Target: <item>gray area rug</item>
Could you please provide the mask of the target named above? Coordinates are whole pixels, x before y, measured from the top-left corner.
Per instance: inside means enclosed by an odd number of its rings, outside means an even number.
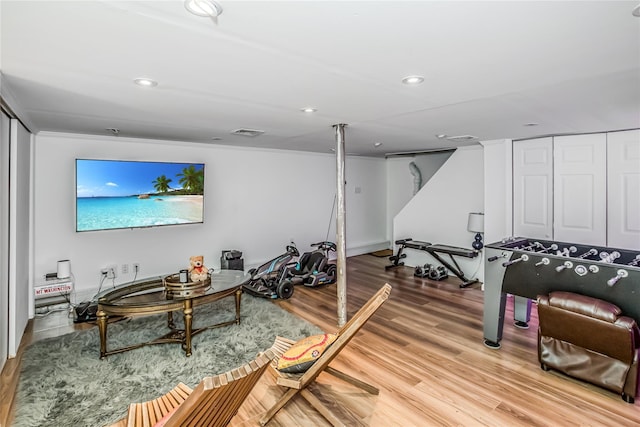
[[[164,344],[149,346],[99,359],[99,337],[97,328],[36,342],[25,350],[17,394],[14,426],[83,426],[98,427],[112,423],[124,417],[129,403],[149,400],[164,394],[180,381],[194,388],[203,377],[224,372],[251,360],[261,351],[270,347],[277,335],[297,339],[322,332],[319,328],[283,310],[271,301],[244,294],[242,299],[240,324],[205,331],[193,338],[193,355],[186,358],[180,344]],[[154,339],[166,332],[166,315],[154,315],[113,323],[108,326],[108,350]],[[235,311],[233,297],[194,308],[194,328],[233,319]],[[182,325],[182,315],[174,315],[177,327]]]

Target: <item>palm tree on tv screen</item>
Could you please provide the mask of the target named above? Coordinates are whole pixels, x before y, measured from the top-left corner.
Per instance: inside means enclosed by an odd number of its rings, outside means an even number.
[[[190,167],[184,168],[182,172],[177,174],[178,177],[180,177],[179,182],[183,187],[188,190],[194,194],[203,194],[204,178],[204,171],[195,169],[194,165],[190,165]]]
[[[173,179],[168,178],[164,175],[162,175],[158,177],[151,183],[155,186],[154,187],[159,193],[163,193],[167,192],[170,188],[169,183],[171,183]]]

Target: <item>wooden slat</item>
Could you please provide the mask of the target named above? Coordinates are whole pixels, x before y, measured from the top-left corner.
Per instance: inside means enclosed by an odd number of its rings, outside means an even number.
[[[228,424],[271,362],[280,352],[269,349],[256,357],[253,361],[225,373],[203,379],[196,388],[177,409],[166,422],[166,427],[177,426],[195,426],[207,427],[224,426]]]
[[[329,366],[323,371],[328,373],[361,389],[371,394],[375,395],[379,395],[379,389],[338,370]]]
[[[321,414],[330,422],[333,427],[346,427],[346,425],[328,408],[312,393],[306,388],[300,391],[301,396],[308,402]]]
[[[155,399],[146,402],[138,403],[133,403],[129,406],[126,425],[132,427],[152,427],[167,414],[182,403],[191,394],[191,388],[180,382],[177,386],[165,394]]]
[[[163,415],[161,414],[163,413],[157,399],[154,399],[151,403],[153,410],[152,415],[153,413],[153,415],[150,420],[151,424],[154,425],[161,419]]]

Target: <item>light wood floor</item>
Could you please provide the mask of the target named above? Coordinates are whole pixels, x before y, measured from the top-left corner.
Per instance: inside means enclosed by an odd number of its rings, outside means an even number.
[[[618,395],[555,373],[542,371],[537,363],[536,342],[537,317],[535,311],[528,331],[512,326],[512,300],[508,302],[502,350],[491,350],[482,345],[482,293],[478,286],[465,289],[459,289],[457,279],[435,282],[414,277],[412,269],[404,267],[386,272],[387,259],[364,255],[348,259],[348,311],[350,316],[386,281],[393,286],[390,298],[335,360],[333,366],[380,388],[379,396],[370,395],[326,374],[321,375],[313,391],[349,425],[387,426],[560,426],[640,426],[640,398],[632,405],[625,403]],[[292,299],[275,301],[278,305],[316,324],[328,332],[337,329],[335,285],[322,288],[296,287]],[[232,426],[256,426],[257,421],[282,393],[270,374],[265,374],[232,422]],[[329,424],[301,398],[296,398],[271,421],[270,426],[325,426]],[[2,402],[0,409],[0,424],[11,416],[7,397],[11,397],[17,381],[17,365],[16,361],[8,363],[1,380]],[[27,334],[24,341],[67,332],[75,325],[55,326],[47,331]]]

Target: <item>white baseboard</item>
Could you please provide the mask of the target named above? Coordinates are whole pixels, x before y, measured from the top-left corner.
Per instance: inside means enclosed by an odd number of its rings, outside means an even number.
[[[381,250],[392,248],[392,247],[389,241],[381,241],[379,242],[371,243],[358,246],[347,247],[347,257],[360,255],[369,253]]]

